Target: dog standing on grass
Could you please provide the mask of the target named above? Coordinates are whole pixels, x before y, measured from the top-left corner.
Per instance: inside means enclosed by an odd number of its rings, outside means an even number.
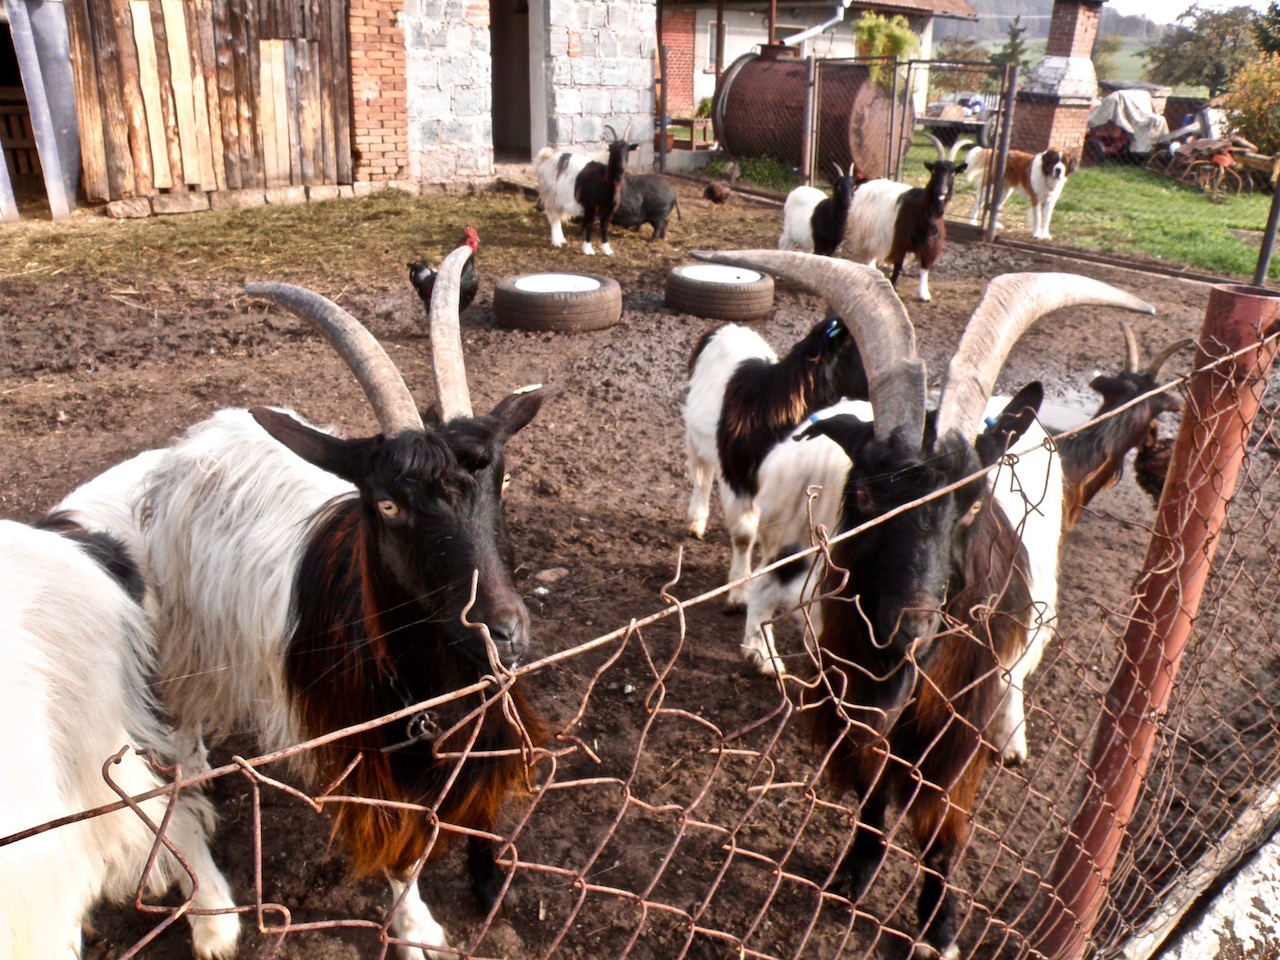
[[[1008,151],[1004,180],[1006,192],[1000,205],[1006,204],[1015,190],[1027,195],[1031,204],[1028,216],[1028,225],[1034,239],[1051,240],[1049,225],[1053,212],[1067,179],[1077,166],[1076,157],[1054,147],[1036,154],[1013,150]],[[978,146],[971,149],[967,155],[966,180],[975,183],[975,203],[969,222],[977,225],[981,213],[984,181],[990,163],[994,169],[991,148]]]

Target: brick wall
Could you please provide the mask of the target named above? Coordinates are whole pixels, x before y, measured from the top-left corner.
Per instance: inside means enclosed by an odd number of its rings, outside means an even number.
[[[667,75],[664,79],[667,84],[667,112],[673,116],[692,115],[695,107],[694,85],[696,31],[696,12],[692,10],[664,13],[662,24],[662,41],[667,50]]]
[[[394,8],[383,0],[350,0],[349,19],[351,53],[352,113],[352,132],[355,151],[353,169],[355,181],[398,179],[404,175],[407,155],[407,127],[404,34]]]
[[[1054,5],[1045,56],[1090,57],[1097,32],[1101,14],[1101,3],[1076,0],[1057,0]]]
[[[1016,109],[1014,130],[1010,142],[1011,148],[1031,153],[1037,153],[1051,146],[1066,149],[1079,156],[1087,128],[1088,106],[1068,106],[1052,101],[1026,101],[1020,100]]]

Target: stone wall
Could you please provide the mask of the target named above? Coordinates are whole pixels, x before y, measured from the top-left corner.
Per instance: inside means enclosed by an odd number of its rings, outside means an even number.
[[[407,177],[435,181],[490,175],[493,167],[493,143],[491,113],[491,59],[489,0],[406,0],[401,20],[404,32],[405,72],[407,87]]]
[[[656,0],[595,0],[588,2],[549,0],[546,12],[548,17],[546,87],[547,121],[546,143],[558,147],[579,147],[593,152],[601,148],[606,123],[621,134],[626,124],[631,123],[630,139],[642,145],[630,161],[633,166],[651,165],[654,112],[654,67]]]

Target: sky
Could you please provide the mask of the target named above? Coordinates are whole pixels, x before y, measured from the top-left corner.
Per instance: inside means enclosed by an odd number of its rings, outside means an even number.
[[[1135,15],[1145,15],[1154,22],[1163,23],[1171,23],[1192,4],[1192,0],[1108,0],[1106,7],[1126,16]],[[1199,0],[1199,5],[1206,8],[1218,10],[1244,5],[1260,11],[1266,9],[1270,0]]]

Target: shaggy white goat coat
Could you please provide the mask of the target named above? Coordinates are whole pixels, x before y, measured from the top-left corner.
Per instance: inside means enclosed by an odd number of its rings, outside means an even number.
[[[728,324],[718,329],[703,349],[694,366],[682,412],[686,430],[686,453],[692,491],[688,509],[689,534],[700,539],[704,536],[708,518],[712,485],[718,484],[722,506],[732,545],[732,554],[729,581],[733,582],[749,574],[758,518],[752,499],[736,495],[723,481],[720,475],[717,434],[725,390],[730,378],[743,361],[757,359],[776,364],[779,356],[755,331],[735,324]],[[728,603],[740,605],[746,602],[746,586],[737,586],[728,593]]]
[[[161,451],[149,451],[90,481],[61,504],[86,528],[114,533],[127,543],[143,544],[139,555],[147,581],[160,586],[149,600],[149,612],[160,643],[159,672],[174,720],[184,766],[206,765],[204,737],[219,739],[238,729],[252,729],[266,752],[281,749],[301,741],[300,721],[287,693],[285,658],[290,637],[293,582],[314,513],[332,499],[357,493],[355,486],[302,460],[265,432],[246,410],[223,410],[190,429],[176,445]],[[397,938],[429,944],[446,944],[445,931],[433,918],[416,885],[388,876],[394,900],[402,900],[389,929]],[[404,960],[444,955],[401,946],[396,954]],[[305,755],[294,762],[304,777],[311,772]],[[133,501],[133,510],[121,510],[119,504]],[[123,521],[128,529],[111,529]]]
[[[1012,467],[1002,464],[988,475],[993,498],[1003,509],[1028,552],[1028,585],[1032,601],[1026,650],[1013,664],[1003,664],[1009,673],[1009,685],[987,735],[1008,761],[1023,762],[1027,756],[1024,690],[1027,677],[1038,667],[1056,622],[1059,555],[1063,518],[1063,476],[1060,456],[1045,445],[1047,435],[1037,422],[1015,444],[1012,453],[1017,462]],[[839,533],[841,498],[851,461],[837,443],[825,435],[797,441],[789,439],[777,444],[761,464],[755,507],[758,513],[758,535],[763,561],[771,563],[790,546],[808,547],[812,541],[810,521],[824,526],[829,537]],[[771,622],[780,610],[793,610],[812,597],[818,581],[808,560],[805,572],[782,580],[775,572],[757,578],[748,584],[747,614],[742,647],[744,658],[767,676],[786,672],[776,650]],[[871,406],[863,401],[843,401],[816,413],[793,433],[794,438],[813,420],[848,413],[869,422]],[[995,397],[988,401],[985,416],[997,416],[1011,398]],[[817,635],[821,628],[820,605],[807,607]]]
[[[816,207],[828,197],[822,190],[809,186],[801,186],[791,190],[784,203],[784,220],[782,233],[778,242],[778,250],[798,250],[810,253],[814,252],[814,241],[812,227],[812,218]]]
[[[0,836],[120,799],[103,779],[103,763],[127,745],[132,748],[110,770],[111,779],[130,796],[162,786],[163,780],[135,750],[154,750],[163,761],[172,752],[169,731],[161,724],[146,681],[153,667],[153,640],[142,611],[111,576],[71,541],[54,533],[0,520],[0,703],[10,735],[0,753]],[[156,838],[135,812],[126,809],[62,827],[0,847],[0,959],[7,960],[69,960],[81,954],[81,929],[92,906],[101,898],[122,902],[132,899]],[[210,857],[206,839],[213,820],[209,802],[196,790],[184,790],[165,834],[200,879],[194,907],[214,910],[234,907],[227,884]],[[239,929],[238,915],[190,916],[195,954],[202,958],[234,956]],[[175,882],[190,896],[191,877],[164,851],[147,880],[148,895],[160,896]],[[153,798],[142,807],[157,825],[163,818],[168,798]]]
[[[539,198],[550,226],[552,245],[558,248],[564,245],[563,219],[582,216],[584,211],[576,196],[576,183],[578,175],[591,160],[589,156],[579,153],[558,150],[546,146],[538,155],[535,161],[535,167]],[[590,242],[584,242],[584,253],[592,253]],[[613,255],[607,243],[602,248],[607,255]],[[561,166],[561,155],[568,157]]]

